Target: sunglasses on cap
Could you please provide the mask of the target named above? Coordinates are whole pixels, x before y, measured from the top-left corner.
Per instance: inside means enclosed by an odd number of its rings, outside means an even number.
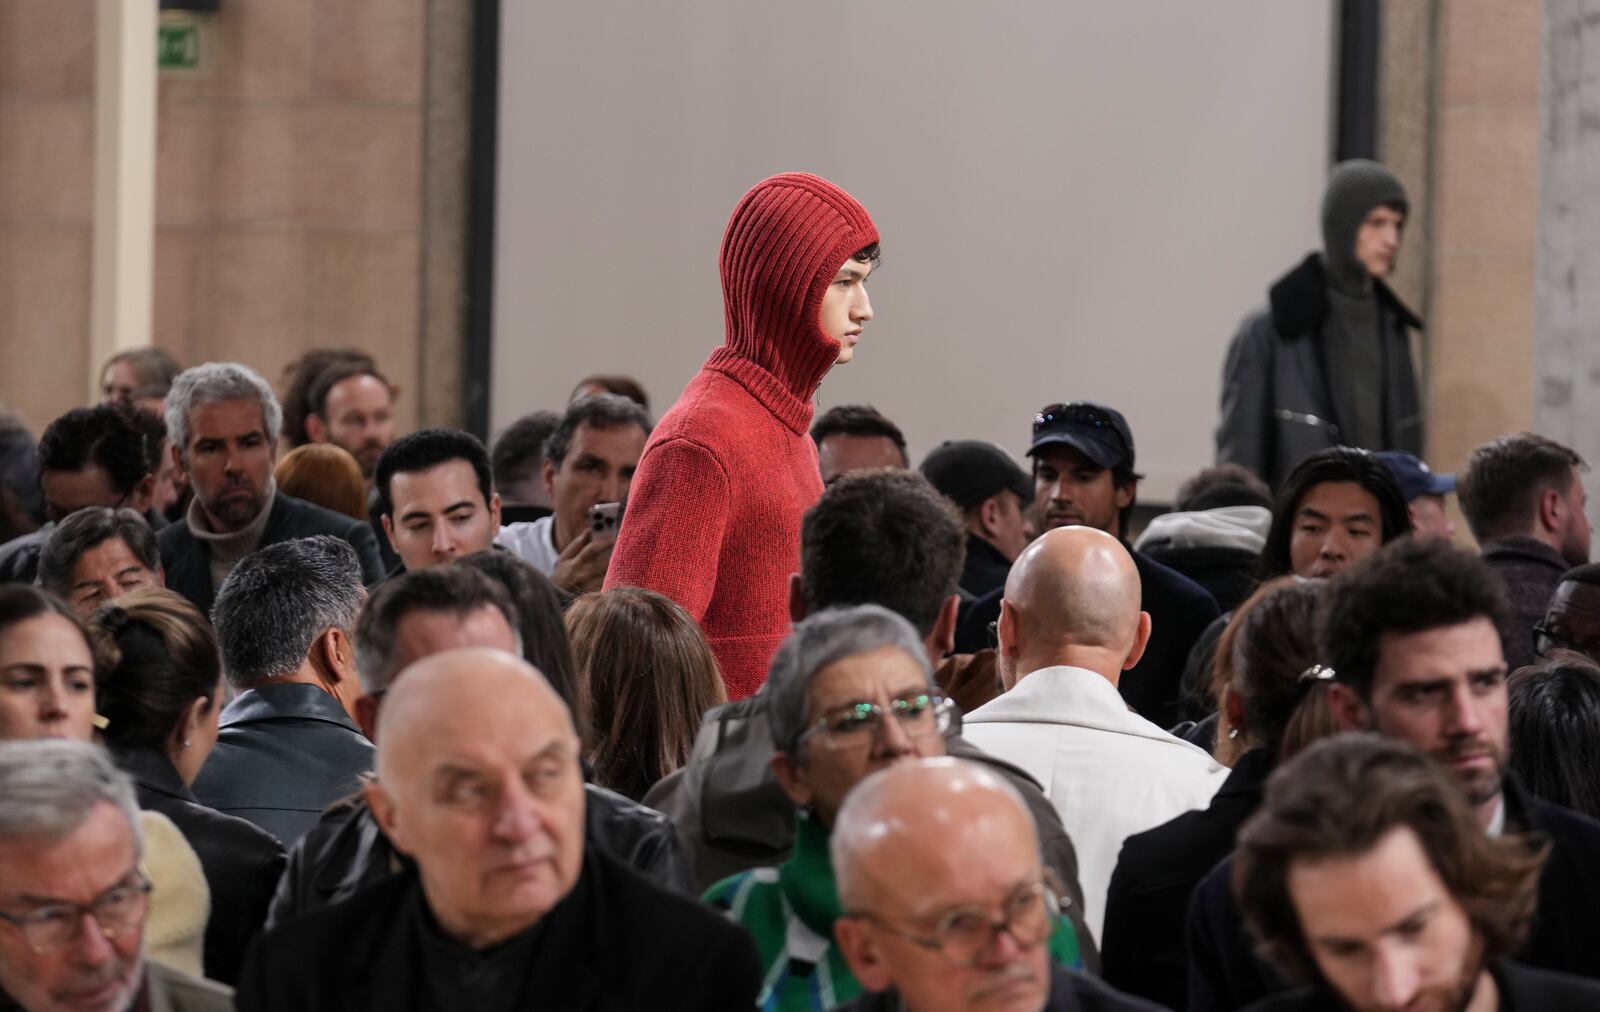
[[[1033,429],[1036,434],[1043,429],[1062,423],[1076,424],[1111,430],[1120,436],[1122,427],[1113,417],[1100,407],[1084,402],[1067,402],[1049,405],[1043,408],[1036,414],[1033,424]]]

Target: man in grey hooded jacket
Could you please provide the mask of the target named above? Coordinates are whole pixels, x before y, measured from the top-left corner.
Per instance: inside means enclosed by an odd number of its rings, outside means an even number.
[[[1249,314],[1233,338],[1224,367],[1220,423],[1216,434],[1218,462],[1241,463],[1275,487],[1305,455],[1336,444],[1420,454],[1423,443],[1423,421],[1408,332],[1421,327],[1421,320],[1405,307],[1382,280],[1394,268],[1408,208],[1404,187],[1386,167],[1368,160],[1349,160],[1334,166],[1322,201],[1323,250],[1312,253],[1269,289],[1268,304]]]

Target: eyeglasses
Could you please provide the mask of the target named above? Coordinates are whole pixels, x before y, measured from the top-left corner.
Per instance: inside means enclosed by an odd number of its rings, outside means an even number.
[[[1535,625],[1532,630],[1533,644],[1536,654],[1542,657],[1557,649],[1565,649],[1588,654],[1600,649],[1600,641],[1591,640],[1584,642],[1576,641],[1568,635],[1558,630],[1540,623]]]
[[[885,717],[892,713],[898,728],[911,737],[923,737],[946,733],[953,724],[954,703],[946,697],[924,693],[890,701],[887,708],[874,703],[858,702],[835,711],[817,721],[799,737],[799,745],[813,738],[826,749],[838,751],[869,747],[882,733],[886,724]]]
[[[878,915],[864,911],[849,912],[847,916],[872,920],[898,936],[922,947],[939,952],[953,965],[969,968],[991,949],[1001,930],[1010,934],[1021,948],[1030,948],[1049,938],[1060,918],[1061,902],[1055,889],[1047,881],[1041,881],[1018,892],[1006,901],[1001,918],[996,919],[978,907],[959,907],[941,917],[932,935],[923,935],[903,930]]]
[[[142,922],[152,885],[142,872],[134,871],[132,882],[126,879],[86,905],[64,903],[42,906],[20,916],[0,912],[0,919],[15,926],[35,954],[44,955],[71,943],[79,937],[85,915],[92,915],[99,931],[107,938],[114,938],[121,932],[137,929]]]

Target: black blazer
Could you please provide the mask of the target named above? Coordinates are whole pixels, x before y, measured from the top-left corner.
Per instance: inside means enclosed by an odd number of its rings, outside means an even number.
[[[1600,903],[1600,821],[1544,801],[1529,794],[1514,776],[1507,772],[1503,787],[1508,828],[1548,839],[1552,847],[1539,879],[1537,907],[1529,937],[1516,959],[1525,965],[1600,980],[1600,947],[1593,944],[1591,935]],[[1283,981],[1255,958],[1230,888],[1233,863],[1231,856],[1218,865],[1195,890],[1188,923],[1190,966],[1189,1008],[1194,1012],[1238,1009],[1287,987]]]
[[[1507,961],[1495,965],[1491,970],[1499,989],[1498,1009],[1502,1012],[1588,1012],[1600,1007],[1600,985],[1590,980],[1532,968]],[[1324,989],[1307,987],[1276,995],[1250,1006],[1248,1012],[1340,1012],[1346,1006]]]
[[[206,978],[231,985],[237,980],[248,944],[264,926],[270,900],[285,865],[285,850],[271,835],[251,823],[200,805],[166,757],[151,749],[114,749],[112,753],[119,767],[134,777],[139,807],[165,815],[177,826],[199,858],[212,900],[204,938],[204,969]]]
[[[359,559],[364,583],[370,585],[385,575],[376,537],[366,523],[277,491],[274,497],[260,547],[284,541],[324,534],[340,537],[351,544]],[[188,522],[186,518],[168,526],[157,535],[167,588],[182,594],[208,616],[217,590],[212,584],[208,546],[191,532]]]
[[[698,902],[661,890],[592,848],[586,849],[582,872],[571,893],[540,920],[540,935],[522,980],[515,982],[527,1007],[572,1012],[634,1012],[641,1009],[752,1010],[762,977],[757,952],[749,933]],[[408,872],[364,890],[345,902],[315,911],[261,935],[249,953],[235,998],[238,1012],[355,1012],[366,1009],[393,1012],[424,1008],[425,997],[417,923],[423,903],[417,874]]]
[[[1185,925],[1191,896],[1197,884],[1233,850],[1238,829],[1260,804],[1265,782],[1276,763],[1270,750],[1254,749],[1243,755],[1207,808],[1189,811],[1162,825],[1126,838],[1108,889],[1101,945],[1102,974],[1113,987],[1175,1009],[1185,1007],[1188,989]]]

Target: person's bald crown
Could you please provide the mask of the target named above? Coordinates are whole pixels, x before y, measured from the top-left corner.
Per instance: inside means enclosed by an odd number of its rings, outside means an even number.
[[[1129,552],[1117,538],[1095,528],[1072,526],[1050,530],[1030,544],[1012,565],[1003,598],[1023,616],[1026,634],[1081,646],[1119,647],[1133,640],[1139,623],[1142,590],[1138,571]]]
[[[1020,795],[1004,778],[980,764],[950,756],[900,761],[870,775],[849,792],[837,816],[829,844],[840,896],[847,908],[869,889],[878,855],[893,862],[915,861],[919,855],[949,856],[946,841],[972,831],[979,820],[989,817],[1014,818],[1018,830],[1037,843],[1033,819]]]
[[[558,709],[569,728],[571,724],[570,710],[538,669],[519,657],[492,648],[468,647],[444,651],[418,660],[400,672],[387,694],[381,712],[382,732],[377,745],[377,765],[381,779],[387,778],[386,756],[391,757],[431,731],[449,722],[487,718],[502,712],[513,703]]]

